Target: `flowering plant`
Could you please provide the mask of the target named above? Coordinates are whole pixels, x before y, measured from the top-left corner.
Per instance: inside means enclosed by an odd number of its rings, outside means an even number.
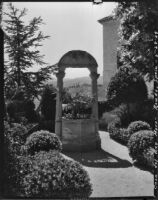
[[[69,103],[67,105],[64,109],[63,112],[63,118],[70,119],[86,119],[90,118],[91,114],[91,109],[93,98],[89,97],[91,96],[80,94],[81,93],[77,93],[73,96],[72,97],[72,101]]]

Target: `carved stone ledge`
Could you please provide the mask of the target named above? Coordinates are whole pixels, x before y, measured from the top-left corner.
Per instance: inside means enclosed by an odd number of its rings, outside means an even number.
[[[95,72],[91,72],[90,75],[91,79],[93,80],[97,80],[99,77],[101,75]]]
[[[56,73],[56,77],[59,79],[63,79],[65,75],[65,72],[63,71],[58,71],[60,72]]]

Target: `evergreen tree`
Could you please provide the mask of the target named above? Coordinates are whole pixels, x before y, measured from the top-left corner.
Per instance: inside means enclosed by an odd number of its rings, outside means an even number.
[[[43,60],[44,56],[40,54],[38,47],[42,46],[42,41],[50,37],[44,35],[40,30],[40,25],[42,25],[43,21],[41,17],[35,17],[26,25],[24,20],[24,16],[28,13],[26,9],[20,10],[16,8],[11,3],[8,5],[9,11],[6,13],[4,13],[5,18],[4,23],[5,47],[4,45],[6,55],[4,76],[5,82],[5,94],[9,99],[9,92],[11,89],[11,87],[14,92],[16,87],[15,84],[19,87],[24,87],[25,93],[29,98],[33,98],[38,96],[38,93],[42,86],[44,81],[50,78],[50,75],[53,70],[52,66],[46,67],[42,67],[36,72],[32,72],[30,69],[36,65],[43,66],[46,64]]]
[[[124,66],[131,66],[139,71],[144,76],[146,76],[151,81],[154,77],[154,44],[153,46],[154,38],[154,33],[158,27],[158,0],[145,0],[147,1],[129,2],[119,2],[118,7],[116,10],[117,15],[120,19],[120,27],[119,31],[120,43],[119,53],[120,57],[120,62]]]

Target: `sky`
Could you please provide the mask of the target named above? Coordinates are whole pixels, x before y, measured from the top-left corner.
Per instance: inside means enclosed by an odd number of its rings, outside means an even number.
[[[99,5],[95,5],[91,2],[14,2],[15,7],[20,9],[27,8],[28,10],[27,14],[25,18],[26,23],[34,17],[41,16],[45,24],[41,26],[41,29],[45,35],[49,35],[51,37],[43,42],[43,45],[40,49],[41,53],[45,55],[44,61],[51,65],[56,64],[64,54],[71,50],[81,50],[86,51],[92,55],[96,60],[98,64],[98,72],[101,76],[103,72],[103,38],[102,25],[97,21],[102,18],[103,18],[112,14],[112,12],[117,5],[117,3],[113,2],[105,2]],[[65,78],[73,78],[86,76],[90,75],[88,69],[74,69],[70,68],[66,70],[66,74]],[[7,12],[7,3],[4,3],[4,11]],[[35,65],[33,70],[37,70],[39,68]]]

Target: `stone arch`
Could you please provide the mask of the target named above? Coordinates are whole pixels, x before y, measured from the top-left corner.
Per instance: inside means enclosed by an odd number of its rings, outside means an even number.
[[[97,66],[98,66],[96,61],[94,57],[92,55],[85,51],[77,50],[72,50],[74,51],[70,51],[63,55],[61,59],[59,61],[58,65],[60,69],[61,70],[68,67],[77,68],[87,68],[91,71],[92,70],[96,70]]]
[[[63,83],[63,79],[65,75],[65,69],[68,68],[88,68],[90,72],[90,74],[92,85],[92,93],[93,103],[92,110],[92,114],[91,116],[94,121],[95,119],[95,128],[97,133],[98,131],[98,99],[97,84],[97,80],[99,76],[99,75],[97,72],[97,67],[98,67],[97,63],[95,59],[92,55],[85,51],[77,50],[72,50],[63,55],[59,61],[57,65],[58,65],[58,73],[56,74],[57,78],[57,88],[56,107],[56,117],[55,132],[62,140],[62,97]]]

